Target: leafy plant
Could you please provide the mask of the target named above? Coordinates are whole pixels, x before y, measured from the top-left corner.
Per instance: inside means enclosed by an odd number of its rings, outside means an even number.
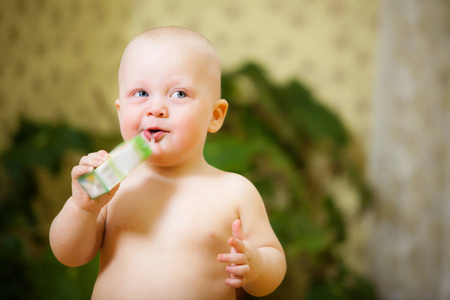
[[[40,124],[22,119],[18,131],[13,138],[12,147],[0,156],[0,263],[1,267],[0,278],[0,299],[77,299],[88,298],[91,291],[83,281],[84,277],[77,277],[78,273],[92,269],[92,265],[76,270],[69,270],[58,263],[50,252],[47,235],[39,230],[39,221],[33,208],[34,201],[39,192],[38,182],[35,169],[44,168],[56,175],[60,169],[62,158],[68,149],[79,149],[85,151],[91,149],[89,136],[64,124]],[[96,278],[91,275],[87,277],[92,281]]]

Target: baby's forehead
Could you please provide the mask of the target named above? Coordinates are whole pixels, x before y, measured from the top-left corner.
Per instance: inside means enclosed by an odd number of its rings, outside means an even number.
[[[150,30],[141,34],[132,40],[127,47],[122,58],[122,63],[124,63],[123,59],[126,58],[125,60],[142,58],[147,56],[151,56],[157,53],[163,57],[168,57],[175,54],[179,58],[183,57],[188,60],[195,59],[212,66],[220,72],[220,58],[214,46],[204,37],[198,33],[187,29],[175,27],[175,28],[170,27],[168,28],[161,28]]]
[[[179,35],[171,35],[169,36],[161,36],[157,37],[149,36],[141,36],[131,43],[125,52],[122,61],[122,63],[128,64],[128,62],[139,63],[143,60],[147,61],[148,59],[153,62],[164,63],[168,61],[176,62],[184,64],[187,63],[191,65],[197,64],[204,65],[208,65],[220,72],[220,60],[218,55],[214,48],[205,41],[194,36],[194,37]]]
[[[196,50],[203,52],[208,52],[211,54],[217,55],[215,48],[205,37],[198,33],[184,28],[174,28],[171,27],[167,28],[159,28],[145,32],[138,36],[128,45],[132,47],[135,45],[138,47],[153,47],[182,46],[185,48],[196,48]]]

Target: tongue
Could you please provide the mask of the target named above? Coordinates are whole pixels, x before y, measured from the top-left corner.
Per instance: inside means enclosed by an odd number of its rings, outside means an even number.
[[[147,140],[151,141],[152,139],[156,141],[157,142],[163,138],[165,134],[165,132],[160,130],[154,130],[156,131],[150,130],[146,130],[145,132],[144,130],[144,135],[147,139]]]
[[[155,131],[154,133],[153,131],[151,135],[153,139],[157,142],[159,141],[165,136],[166,132],[162,131]]]
[[[152,132],[148,130],[144,130],[143,133],[145,137],[148,141],[151,141],[153,139],[154,141],[154,132]]]

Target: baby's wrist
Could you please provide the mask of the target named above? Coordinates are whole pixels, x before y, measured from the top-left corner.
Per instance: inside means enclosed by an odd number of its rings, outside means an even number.
[[[97,217],[101,210],[101,207],[98,207],[92,203],[88,205],[84,205],[80,204],[86,201],[86,199],[77,199],[77,196],[73,196],[68,199],[68,205],[73,209],[77,211],[84,216],[89,217]],[[87,202],[88,201],[92,201],[94,200],[88,199]]]

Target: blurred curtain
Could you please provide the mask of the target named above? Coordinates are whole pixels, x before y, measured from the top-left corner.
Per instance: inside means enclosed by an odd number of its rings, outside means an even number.
[[[372,270],[381,299],[450,299],[450,102],[450,0],[381,0],[377,80],[375,88],[373,122],[368,171],[374,189],[376,200],[373,222],[373,229],[369,234],[371,241]]]

